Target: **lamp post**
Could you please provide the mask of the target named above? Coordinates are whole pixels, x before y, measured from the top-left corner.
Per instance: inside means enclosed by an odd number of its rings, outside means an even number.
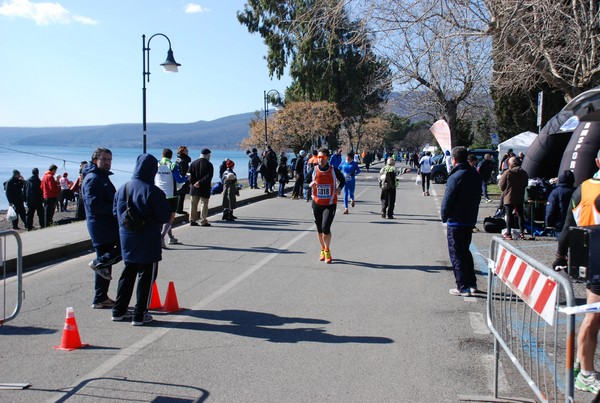
[[[277,106],[282,106],[281,96],[279,92],[277,90],[273,89],[269,91],[264,91],[264,117],[265,139],[265,148],[268,144],[267,119],[268,114],[268,110],[269,96],[272,94],[276,94],[277,96],[276,100],[276,104],[272,104],[277,108]]]
[[[178,67],[182,65],[178,63],[174,60],[170,39],[162,33],[156,33],[150,37],[146,44],[146,36],[142,34],[143,44],[143,101],[143,153],[145,154],[147,150],[147,144],[146,140],[147,134],[146,111],[146,82],[150,82],[150,73],[149,68],[150,64],[150,60],[149,56],[150,52],[150,40],[156,36],[161,36],[167,39],[169,46],[166,61],[160,65],[163,66],[165,72],[178,72]]]

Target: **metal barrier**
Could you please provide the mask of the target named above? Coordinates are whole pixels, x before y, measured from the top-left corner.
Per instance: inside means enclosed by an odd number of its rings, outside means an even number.
[[[573,315],[566,315],[558,312],[559,305],[575,306],[574,292],[570,280],[532,258],[511,244],[495,236],[491,241],[489,267],[487,305],[487,323],[494,337],[495,370],[494,375],[494,397],[498,399],[499,345],[502,347],[539,400],[546,402],[563,400],[567,402],[574,402],[574,377],[573,372],[575,329],[575,319]]]
[[[17,316],[21,308],[23,298],[22,279],[22,242],[18,232],[11,230],[0,231],[0,263],[2,270],[2,308],[3,316],[0,320],[0,325],[1,327],[4,323],[13,319]],[[13,312],[8,316],[6,316],[7,306],[7,294],[9,291],[7,285],[7,266],[6,262],[7,258],[7,249],[14,246],[16,246],[17,253],[16,288],[16,301]],[[11,238],[14,237],[16,244],[11,244]]]

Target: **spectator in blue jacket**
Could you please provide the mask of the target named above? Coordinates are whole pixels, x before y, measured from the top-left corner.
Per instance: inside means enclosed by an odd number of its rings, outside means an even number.
[[[573,185],[575,180],[573,172],[570,170],[565,170],[559,175],[557,185],[555,189],[553,189],[548,198],[548,203],[546,207],[546,226],[555,228],[556,236],[558,238],[564,226],[565,221],[570,208],[570,202],[574,189]]]
[[[449,254],[455,277],[457,287],[449,290],[450,295],[463,296],[470,296],[472,292],[476,292],[477,288],[473,257],[469,249],[472,237],[472,229],[476,224],[482,191],[480,174],[467,162],[468,152],[465,147],[456,147],[452,150],[453,168],[448,178],[447,185],[441,208],[441,220],[447,224],[447,237]]]
[[[118,220],[121,247],[125,266],[118,283],[117,296],[112,313],[112,321],[118,321],[129,320],[128,309],[137,276],[138,280],[136,295],[137,299],[133,314],[132,325],[139,326],[149,323],[154,319],[147,313],[150,294],[153,283],[157,275],[158,263],[162,258],[162,244],[161,229],[163,224],[169,222],[171,215],[171,208],[164,192],[154,184],[154,179],[158,169],[158,160],[150,154],[143,154],[138,157],[131,181],[122,186],[115,195],[113,207],[113,211]],[[135,216],[144,220],[143,229],[136,231],[127,228],[123,225],[128,207],[128,198]]]
[[[83,168],[82,173],[84,177],[81,187],[81,191],[85,209],[87,226],[97,258],[90,262],[89,266],[95,271],[95,294],[93,300],[92,308],[97,309],[112,308],[115,302],[107,296],[111,278],[112,265],[118,263],[121,259],[121,254],[117,221],[112,209],[115,192],[115,188],[110,180],[112,161],[112,152],[105,148],[97,148],[93,153],[90,163]]]

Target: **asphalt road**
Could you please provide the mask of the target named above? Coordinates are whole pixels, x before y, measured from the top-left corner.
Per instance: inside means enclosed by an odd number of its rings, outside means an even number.
[[[401,177],[394,220],[381,219],[377,174],[363,172],[358,178],[355,207],[345,216],[341,203],[333,225],[332,265],[318,261],[319,249],[309,204],[301,200],[270,199],[236,209],[236,223],[222,222],[219,215],[211,218],[212,228],[181,226],[173,231],[181,243],[164,251],[157,284],[163,301],[169,281],[174,283],[181,311],[170,314],[155,312],[155,323],[141,328],[110,320],[110,310],[91,310],[93,272],[86,266],[92,254],[61,261],[24,275],[25,302],[19,317],[0,328],[0,383],[28,382],[33,385],[25,390],[0,391],[1,402],[67,401],[72,402],[134,401],[153,402],[453,402],[461,396],[493,396],[493,339],[485,324],[485,293],[466,298],[448,295],[448,289],[455,286],[446,248],[445,229],[438,217],[444,185],[434,185],[431,197],[423,197],[412,173]],[[73,307],[82,341],[91,346],[69,352],[52,349],[61,342],[66,307]],[[532,399],[533,395],[508,363],[503,363],[499,394]],[[552,240],[538,240],[523,244],[545,256],[556,243]],[[475,233],[473,249],[486,255],[491,234]],[[486,268],[479,258],[479,288],[486,291]],[[4,285],[6,295],[16,286],[12,278]],[[117,281],[112,281],[110,295],[114,298]],[[482,206],[481,220],[491,208]],[[122,266],[117,264],[113,276],[118,277]]]

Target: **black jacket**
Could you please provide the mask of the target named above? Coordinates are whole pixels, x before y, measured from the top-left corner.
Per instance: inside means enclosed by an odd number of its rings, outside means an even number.
[[[190,190],[190,195],[203,197],[205,198],[209,198],[211,194],[211,184],[214,173],[214,168],[212,163],[207,158],[200,157],[192,162],[189,169],[190,177],[189,176]],[[193,185],[198,182],[200,186],[197,188]]]
[[[6,195],[7,199],[10,204],[21,205],[23,204],[23,184],[24,184],[22,180],[18,178],[13,177],[6,182]]]
[[[43,196],[42,198],[41,181],[39,176],[33,175],[26,180],[23,191],[24,199],[28,206],[38,206],[42,204]]]

